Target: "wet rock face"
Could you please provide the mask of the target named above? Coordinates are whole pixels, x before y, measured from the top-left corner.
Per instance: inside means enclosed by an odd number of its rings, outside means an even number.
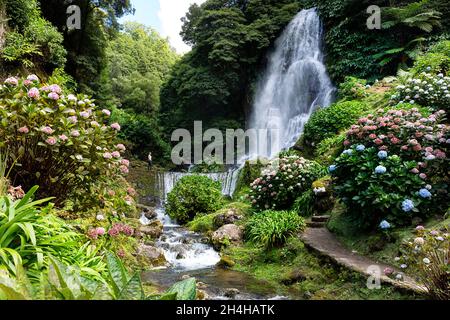
[[[147,262],[151,263],[153,267],[163,266],[166,264],[166,260],[164,254],[164,252],[160,249],[153,246],[142,244],[140,244],[137,250],[137,255],[147,260]]]
[[[143,235],[148,236],[154,239],[158,239],[162,234],[163,232],[163,224],[159,221],[155,221],[150,224],[146,226],[141,226],[138,228],[138,232]]]
[[[155,208],[147,206],[140,204],[139,205],[138,203],[137,208],[141,210],[143,215],[148,219],[151,220],[155,219],[157,216],[157,214]]]
[[[234,288],[227,288],[226,290],[225,288],[224,296],[231,299],[237,298],[235,297],[240,294],[240,291],[238,289]]]
[[[226,212],[218,215],[214,217],[213,222],[215,229],[221,228],[222,226],[230,224],[233,224],[238,221],[242,219],[242,216],[238,215],[236,211],[232,209],[231,209]]]
[[[238,243],[243,240],[243,232],[239,226],[232,224],[228,224],[223,226],[216,231],[212,234],[211,239],[213,245],[216,250],[220,250],[222,247],[227,246],[231,242]]]

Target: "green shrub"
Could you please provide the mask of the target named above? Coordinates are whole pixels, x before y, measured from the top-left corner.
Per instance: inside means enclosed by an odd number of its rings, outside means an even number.
[[[166,207],[167,212],[172,219],[176,219],[180,223],[186,223],[193,220],[197,214],[208,214],[214,212],[220,208],[222,203],[221,182],[214,181],[206,176],[198,175],[185,176],[179,181],[177,183],[172,191],[168,195]]]
[[[315,202],[314,193],[312,189],[305,191],[302,195],[295,200],[293,207],[293,211],[298,213],[300,216],[305,217],[309,217],[313,215],[314,211],[314,204]]]
[[[270,165],[263,171],[262,176],[256,179],[251,185],[251,191],[249,195],[252,204],[255,209],[261,211],[271,209],[287,209],[291,207],[298,194],[306,190],[310,189],[312,182],[324,175],[324,168],[317,163],[297,156],[289,156],[272,161]]]
[[[327,108],[320,109],[313,114],[305,126],[304,137],[306,144],[315,146],[325,139],[333,136],[343,130],[348,128],[361,116],[362,116],[367,107],[365,103],[357,101],[345,101],[334,104]]]
[[[368,94],[365,89],[366,84],[367,84],[366,80],[360,79],[353,77],[350,76],[345,78],[344,82],[340,84],[339,89],[339,96],[341,99],[354,100],[360,99],[365,97],[369,95]]]
[[[247,223],[245,229],[245,236],[248,241],[264,246],[267,249],[275,246],[279,246],[284,244],[288,238],[295,235],[299,232],[304,229],[305,225],[304,219],[295,212],[293,211],[266,211],[255,214]]]
[[[415,74],[419,74],[423,72],[428,72],[433,74],[437,74],[442,73],[447,75],[450,70],[450,40],[445,40],[437,43],[430,48],[428,52],[424,54],[419,56],[413,66],[412,70]]]
[[[345,140],[345,132],[325,139],[320,142],[317,146],[315,151],[315,155],[318,156],[316,160],[322,164],[331,164],[338,155],[342,152],[344,147],[343,143]]]
[[[58,85],[44,86],[39,84],[36,76],[32,75],[23,81],[12,77],[7,79],[4,85],[0,87],[0,116],[1,120],[0,141],[0,149],[9,149],[11,172],[11,179],[28,190],[35,185],[40,185],[40,193],[49,196],[58,195],[58,204],[64,200],[72,190],[89,191],[89,186],[96,181],[99,177],[114,176],[127,173],[129,162],[121,156],[123,146],[115,144],[116,133],[121,127],[117,124],[108,125],[109,110],[99,110],[93,101],[84,96],[62,95],[62,90]]]

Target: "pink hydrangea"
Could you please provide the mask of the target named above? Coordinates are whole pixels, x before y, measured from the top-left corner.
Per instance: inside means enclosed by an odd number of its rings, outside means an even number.
[[[83,118],[89,118],[90,115],[89,112],[83,111],[84,112],[80,112],[80,116]]]
[[[116,151],[114,151],[113,153],[112,151],[112,156],[115,158],[120,158],[121,156],[120,152]]]
[[[75,95],[71,94],[70,93],[67,97],[68,101],[75,102],[77,101],[77,97]]]
[[[32,83],[32,81],[28,80],[24,80],[23,83],[25,86],[30,86]]]
[[[32,88],[28,91],[28,97],[29,97],[33,99],[38,99],[40,97],[40,93],[38,88],[34,87]]]
[[[80,136],[80,132],[78,130],[74,130],[71,132],[71,136],[74,137],[79,137]]]
[[[28,81],[37,82],[39,82],[39,80],[38,76],[34,75],[36,74],[30,74],[32,75],[28,75],[27,78]]]
[[[127,167],[129,167],[130,163],[130,161],[126,159],[122,159],[121,161],[121,165],[123,165]]]
[[[102,113],[109,117],[111,115],[111,111],[107,110],[108,109],[104,109],[103,108]]]
[[[108,152],[106,152],[103,154],[103,158],[106,159],[111,159],[112,158],[112,154]]]
[[[69,118],[68,116],[68,121],[73,124],[76,124],[78,122],[78,118],[75,116],[70,116]]]
[[[99,227],[95,229],[97,234],[97,235],[102,236],[106,233],[105,229],[103,227]]]
[[[111,123],[111,128],[117,131],[120,131],[121,130],[121,126],[117,123],[113,123],[112,125]]]
[[[122,144],[117,144],[116,147],[118,149],[121,151],[126,151],[126,147]]]
[[[19,134],[20,133],[26,134],[30,132],[29,131],[28,127],[24,126],[22,128],[21,126],[18,130]]]
[[[58,95],[62,93],[62,90],[59,85],[55,84],[52,85],[48,88],[54,93],[58,94]]]
[[[46,134],[53,134],[54,132],[54,131],[51,127],[47,126],[46,126],[42,128],[41,131]]]
[[[123,165],[121,165],[119,169],[120,169],[120,171],[124,174],[128,174],[129,172],[129,170],[127,166]]]
[[[51,92],[48,94],[48,98],[53,100],[57,100],[59,99],[59,95],[55,92]]]
[[[64,135],[60,135],[59,138],[61,141],[67,141],[68,139],[68,137],[67,136],[63,134]]]
[[[57,143],[57,139],[54,137],[49,137],[45,142],[50,145],[55,145]]]
[[[19,83],[17,78],[13,77],[11,77],[7,78],[4,82],[6,84],[14,86],[17,86],[18,84]]]
[[[91,121],[90,125],[91,123],[91,126],[95,127],[99,127],[100,126],[98,122],[96,121]]]

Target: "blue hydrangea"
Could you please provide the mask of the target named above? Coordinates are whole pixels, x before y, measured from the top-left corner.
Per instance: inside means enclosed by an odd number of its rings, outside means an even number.
[[[414,203],[412,200],[408,199],[407,199],[402,202],[402,209],[404,212],[408,212],[412,211],[415,208]]]
[[[384,220],[380,223],[379,227],[383,230],[389,229],[391,226],[389,222],[385,220]]]
[[[429,191],[430,190],[428,190],[424,188],[423,190],[422,188],[419,192],[419,194],[422,198],[429,199],[433,196],[432,195]]]
[[[337,167],[335,166],[337,165],[331,165],[330,167],[329,165],[328,171],[331,173],[335,171]]]
[[[381,159],[386,159],[388,157],[388,153],[385,151],[382,151],[378,152],[378,157]]]
[[[381,166],[377,166],[375,169],[375,173],[378,174],[382,174],[386,173],[387,170],[386,167],[379,165]]]
[[[346,149],[348,150],[344,150],[342,154],[347,155],[352,155],[353,154],[353,150],[351,149]]]
[[[358,145],[356,148],[357,151],[361,151],[360,152],[365,150],[367,148],[363,145]]]

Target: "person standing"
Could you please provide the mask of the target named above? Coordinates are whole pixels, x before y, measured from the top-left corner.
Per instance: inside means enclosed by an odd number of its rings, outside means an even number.
[[[149,170],[151,169],[153,164],[152,160],[152,156],[151,152],[149,152],[148,157],[148,170]]]

